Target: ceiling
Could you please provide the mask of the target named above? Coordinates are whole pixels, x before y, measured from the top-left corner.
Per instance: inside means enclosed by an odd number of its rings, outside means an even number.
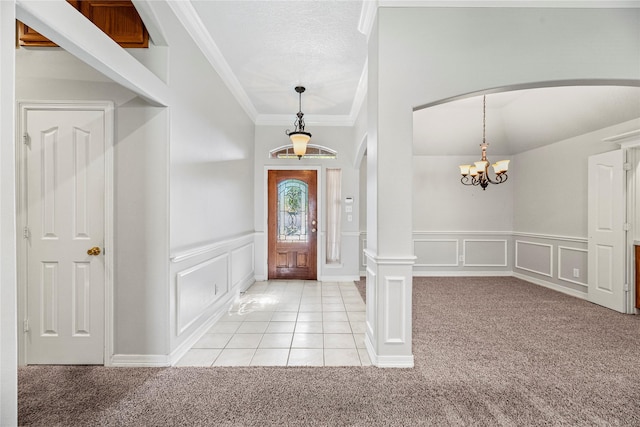
[[[366,89],[367,37],[358,29],[369,8],[365,2],[353,0],[255,1],[215,1],[191,0],[193,19],[211,36],[209,49],[215,49],[227,69],[237,97],[244,100],[245,109],[250,110],[258,124],[292,125],[298,108],[298,97],[293,88],[299,84],[308,89],[302,96],[302,107],[307,125],[334,124],[352,124],[361,107]],[[640,87],[591,86],[587,87],[562,87],[525,90],[492,94],[487,97],[487,139],[492,153],[509,155],[640,117]],[[458,155],[477,154],[482,137],[482,97],[478,96],[419,110],[414,113],[414,153],[425,155]]]

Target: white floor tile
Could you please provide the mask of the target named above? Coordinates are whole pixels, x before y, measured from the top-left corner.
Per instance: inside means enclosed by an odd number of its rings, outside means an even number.
[[[230,322],[218,322],[213,325],[206,333],[235,333],[238,328],[243,322],[234,322],[228,321]]]
[[[347,312],[348,320],[351,322],[364,322],[366,319],[366,313],[361,311],[357,312]]]
[[[241,315],[236,312],[232,312],[232,313],[227,312],[217,321],[220,322],[241,322],[244,320],[244,316]]]
[[[300,322],[321,322],[323,319],[323,313],[321,312],[305,312],[303,313],[298,313],[298,316],[297,321]]]
[[[296,324],[295,331],[297,333],[323,333],[323,322],[302,322],[298,321]]]
[[[344,304],[340,303],[338,304],[323,304],[322,307],[322,311],[325,312],[344,312],[345,308]]]
[[[255,352],[255,349],[224,349],[217,358],[214,362],[212,366],[249,366],[252,358]]]
[[[273,312],[267,311],[255,311],[257,312],[252,312],[247,314],[244,321],[259,322],[266,322],[270,321],[272,316],[273,316]]]
[[[366,325],[364,321],[360,321],[356,322],[350,322],[352,332],[355,334],[364,334],[366,331]]]
[[[325,366],[361,366],[360,358],[358,353],[356,349],[324,349]]]
[[[271,318],[271,322],[292,321],[296,322],[298,314],[297,312],[275,312]]]
[[[278,312],[298,312],[300,304],[298,303],[283,303],[277,305],[275,311]]]
[[[349,322],[342,322],[328,321],[323,323],[323,331],[326,335],[328,333],[351,334],[352,332]]]
[[[216,358],[218,357],[222,350],[220,349],[190,349],[178,362],[175,366],[182,367],[190,366],[193,367],[207,367],[211,366]]]
[[[303,296],[300,301],[301,304],[306,304],[304,305],[311,304],[322,304],[322,297],[319,295],[315,296]]]
[[[293,333],[294,331],[296,322],[270,322],[266,330],[266,333]]]
[[[299,312],[321,312],[322,310],[322,304],[300,304]]]
[[[350,312],[364,312],[365,310],[365,304],[363,303],[345,303],[344,305],[345,311]]]
[[[288,366],[324,366],[324,353],[322,349],[291,349],[289,356],[288,362]]]
[[[251,361],[250,366],[286,366],[288,359],[289,349],[257,349]]]
[[[293,337],[293,341],[291,347],[294,348],[320,349],[324,348],[324,338],[323,334],[319,333],[316,334],[312,333],[295,333]]]
[[[360,349],[359,347],[358,351],[358,355],[359,354],[362,366],[371,366],[372,364],[370,358],[366,349]]]
[[[226,348],[231,349],[253,349],[257,348],[262,338],[262,334],[234,334],[231,338],[227,344]]]
[[[323,312],[322,315],[322,320],[326,322],[336,321],[345,322],[349,320],[346,312],[342,311],[338,311],[334,312]]]
[[[321,302],[324,304],[343,304],[342,297],[336,296],[323,296]]]
[[[268,333],[263,336],[258,348],[290,348],[292,344],[293,333],[276,333],[272,334]]]
[[[265,332],[270,322],[258,321],[246,321],[241,324],[237,330],[235,334],[245,334],[250,333],[254,334],[257,333],[261,334]]]
[[[365,343],[365,334],[363,333],[354,333],[353,335],[355,343],[356,343],[356,348],[360,349],[364,349],[366,348]]]
[[[353,334],[328,334],[324,333],[324,349],[356,349],[356,345],[354,339]]]
[[[208,334],[204,334],[202,338],[200,338],[192,348],[201,348],[220,349],[224,348],[231,338],[232,338],[233,334],[220,333],[216,333],[210,334],[206,333]]]

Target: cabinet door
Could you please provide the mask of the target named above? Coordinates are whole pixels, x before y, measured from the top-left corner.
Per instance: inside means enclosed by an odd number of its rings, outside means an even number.
[[[149,38],[148,33],[138,13],[130,0],[66,0],[71,4],[106,34],[124,48],[147,48]],[[57,45],[23,23],[18,21],[18,42],[20,46],[45,47],[53,47]]]
[[[57,45],[42,35],[26,25],[20,21],[16,21],[18,29],[18,45],[23,46],[56,47]],[[79,10],[80,8],[79,4],[79,0],[67,0],[73,7]]]

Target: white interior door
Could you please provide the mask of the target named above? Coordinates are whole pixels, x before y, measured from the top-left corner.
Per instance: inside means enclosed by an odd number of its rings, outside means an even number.
[[[601,305],[620,312],[625,312],[624,271],[625,256],[624,251],[625,237],[624,224],[625,220],[624,173],[623,167],[624,159],[622,149],[589,157],[588,176],[588,267],[588,295],[591,302]]]
[[[105,111],[93,110],[28,109],[23,119],[23,128],[29,134],[24,145],[26,208],[26,291],[28,330],[26,338],[27,364],[104,364],[105,267],[104,263],[105,213]]]

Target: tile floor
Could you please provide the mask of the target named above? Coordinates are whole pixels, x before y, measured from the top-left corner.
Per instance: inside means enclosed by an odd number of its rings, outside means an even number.
[[[177,366],[366,366],[371,365],[364,343],[365,321],[365,305],[353,282],[281,281],[255,282],[230,308],[228,312],[178,361]]]

